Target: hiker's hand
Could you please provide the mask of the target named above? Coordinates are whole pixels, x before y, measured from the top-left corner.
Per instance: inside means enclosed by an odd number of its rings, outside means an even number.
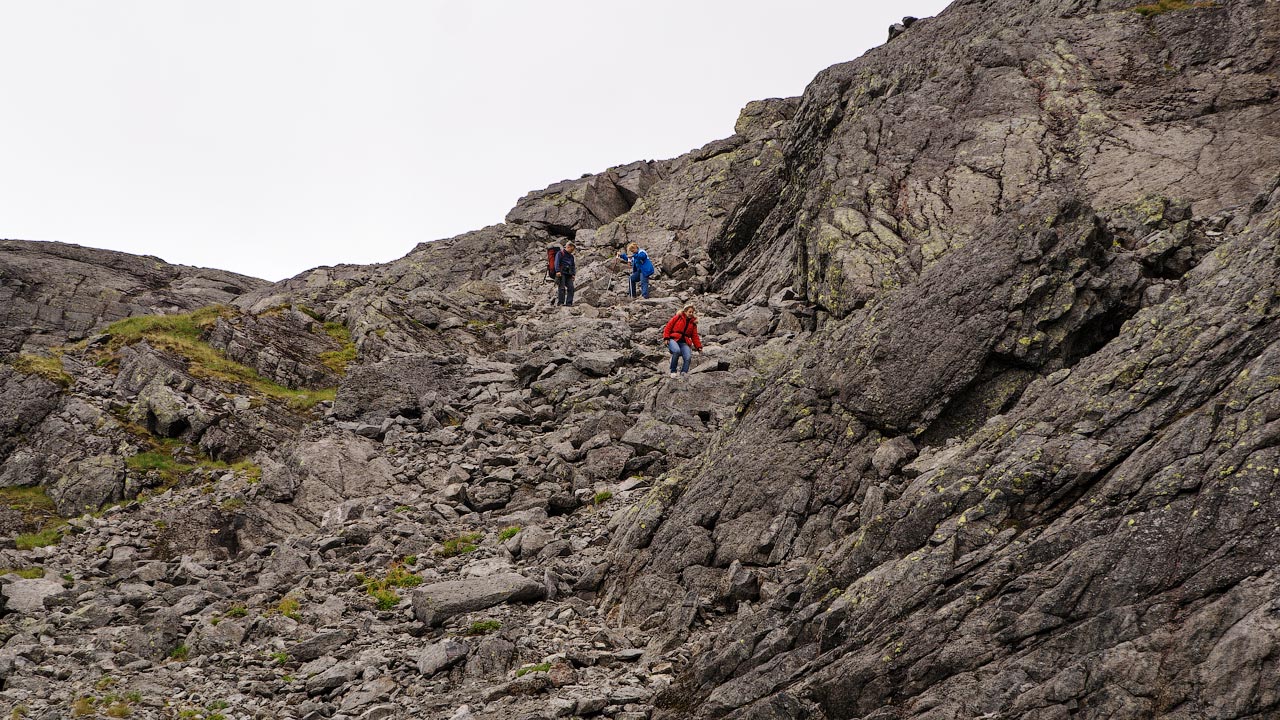
[[[562,273],[558,272],[556,273],[556,277],[561,277],[562,275]]]

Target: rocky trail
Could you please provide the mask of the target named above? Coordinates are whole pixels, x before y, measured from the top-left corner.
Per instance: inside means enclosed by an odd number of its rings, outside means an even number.
[[[1280,5],[1268,0],[1134,4],[1110,0],[960,0],[936,17],[895,25],[888,44],[818,74],[801,97],[748,103],[730,135],[674,159],[630,163],[528,193],[500,224],[418,246],[393,263],[320,267],[277,283],[56,243],[0,242],[0,709],[16,718],[108,717],[233,719],[566,718],[786,720],[1255,719],[1280,715],[1280,554],[1280,177]],[[698,306],[705,348],[687,379],[668,378],[660,328],[684,301]],[[661,268],[653,299],[630,300],[610,258],[630,241],[645,247]],[[550,307],[545,248],[572,238],[580,249],[576,306]]]
[[[694,295],[686,282],[662,279],[651,300],[627,298],[624,274],[606,291],[611,260],[584,264],[580,293],[597,303],[551,308],[540,268],[515,273],[501,286],[506,307],[493,319],[457,327],[478,345],[509,348],[497,356],[398,357],[345,375],[352,396],[323,401],[289,421],[298,434],[275,453],[258,450],[253,462],[195,464],[178,472],[127,466],[125,485],[157,483],[145,500],[123,500],[116,475],[87,473],[57,498],[60,506],[90,498],[108,509],[70,520],[58,545],[0,551],[0,567],[41,570],[42,577],[1,576],[10,617],[3,657],[4,699],[32,717],[126,713],[139,717],[460,717],[576,716],[647,717],[654,698],[690,658],[687,649],[642,622],[667,613],[666,607],[625,607],[611,613],[597,606],[616,512],[626,516],[668,470],[690,460],[728,417],[761,352],[778,354],[795,333],[770,331],[782,307],[734,308],[713,294]],[[182,437],[218,412],[200,390],[210,379],[169,376],[134,393],[120,392],[119,376],[88,361],[106,338],[91,338],[84,348],[69,348],[60,358],[75,380],[67,389],[74,401],[43,428],[42,441],[75,447],[85,422],[115,422],[138,448],[172,433],[161,452],[177,458],[198,456],[212,446],[182,447]],[[681,303],[686,298],[711,313],[702,325],[709,344],[687,378],[668,378],[660,328]],[[706,588],[724,608],[758,596],[759,576],[738,567]],[[448,378],[442,392],[428,399],[400,396],[388,376],[422,372]],[[233,357],[235,339],[263,317],[228,313],[204,333]],[[297,309],[274,307],[265,319],[322,338],[321,322]],[[145,346],[124,363],[173,365],[184,357]],[[713,622],[691,605],[682,614],[684,626]],[[231,413],[265,412],[235,397]],[[619,610],[643,621],[632,628],[617,621]],[[299,365],[287,365],[295,381],[313,374]],[[260,370],[283,367],[258,355]],[[226,439],[237,450],[254,440]],[[36,375],[8,377],[30,385]]]

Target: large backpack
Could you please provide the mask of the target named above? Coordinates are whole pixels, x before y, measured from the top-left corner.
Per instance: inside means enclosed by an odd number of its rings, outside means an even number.
[[[555,264],[557,255],[561,250],[560,246],[549,246],[547,249],[547,273],[546,278],[550,281],[554,281],[556,277],[556,273]]]

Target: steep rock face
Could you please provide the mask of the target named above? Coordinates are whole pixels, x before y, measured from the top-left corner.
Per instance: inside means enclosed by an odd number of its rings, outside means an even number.
[[[1121,3],[957,3],[860,60],[824,71],[807,90],[783,146],[785,184],[767,216],[756,209],[770,201],[748,193],[730,226],[752,238],[723,235],[710,249],[733,257],[716,278],[729,297],[744,300],[789,282],[817,309],[818,332],[745,393],[732,424],[694,467],[673,476],[618,524],[609,594],[622,611],[652,594],[697,598],[707,617],[724,597],[698,580],[740,564],[763,578],[759,601],[721,629],[699,632],[681,619],[654,643],[670,643],[691,632],[704,651],[665,698],[666,717],[833,718],[1061,716],[1127,717],[1206,712],[1223,693],[1234,699],[1224,718],[1272,713],[1277,699],[1252,689],[1278,636],[1263,608],[1275,591],[1267,548],[1275,541],[1270,473],[1266,375],[1274,345],[1275,164],[1280,148],[1276,109],[1276,7],[1264,2],[1231,2],[1142,16]],[[1240,658],[1212,652],[1246,616],[1257,645]]]
[[[1028,204],[1048,188],[1072,188],[1102,215],[1152,194],[1191,201],[1197,216],[1246,202],[1273,176],[1277,132],[1274,7],[1265,3],[1231,2],[1142,16],[1126,2],[960,2],[858,60],[824,70],[808,88],[783,146],[785,185],[748,193],[711,251],[723,253],[756,239],[725,268],[719,282],[741,300],[757,292],[760,276],[780,285],[792,279],[806,298],[838,316],[852,312],[887,289],[904,286],[950,250],[980,242],[988,218]]]
[[[191,310],[214,303],[227,303],[241,294],[268,284],[264,281],[224,271],[173,265],[154,258],[59,243],[4,240],[0,242],[0,353],[18,352],[23,349],[55,346],[85,337],[87,332],[102,324],[135,315]]]

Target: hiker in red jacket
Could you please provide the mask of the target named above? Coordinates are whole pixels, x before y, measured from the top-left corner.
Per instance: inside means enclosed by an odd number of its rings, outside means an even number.
[[[667,342],[671,355],[670,374],[672,378],[677,377],[677,367],[679,360],[683,357],[683,365],[680,371],[680,376],[687,376],[690,364],[692,350],[702,352],[702,344],[697,331],[697,318],[694,306],[689,304],[671,318],[664,328],[663,337]]]

